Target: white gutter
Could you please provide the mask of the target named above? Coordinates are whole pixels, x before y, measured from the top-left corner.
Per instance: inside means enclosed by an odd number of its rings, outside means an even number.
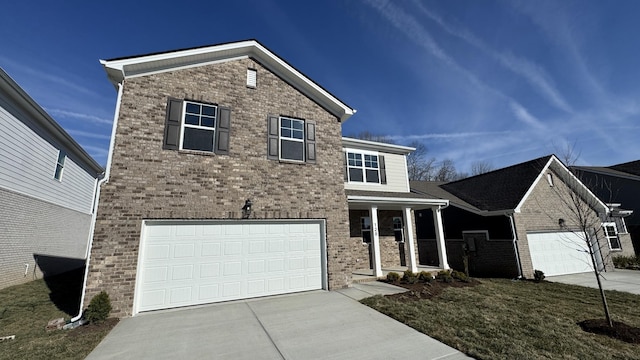
[[[118,92],[112,128],[108,158],[105,172],[103,173],[103,177],[97,182],[97,186],[95,190],[93,211],[87,249],[85,271],[81,296],[79,310],[78,314],[73,319],[72,317],[71,322],[75,322],[81,318],[83,314],[84,300],[89,270],[90,258],[96,221],[97,217],[97,213],[100,195],[100,189],[102,185],[108,182],[109,178],[115,141],[115,137],[119,114],[123,89],[122,83],[118,83]]]
[[[348,202],[355,203],[367,203],[390,204],[397,204],[420,205],[434,205],[441,206],[445,208],[449,206],[449,201],[444,199],[428,199],[406,198],[375,197],[365,196],[347,196]]]
[[[513,237],[512,241],[516,262],[517,262],[518,278],[522,278],[522,268],[518,249],[517,240],[518,242],[517,234],[513,217],[513,213],[506,213],[505,216],[509,217]]]

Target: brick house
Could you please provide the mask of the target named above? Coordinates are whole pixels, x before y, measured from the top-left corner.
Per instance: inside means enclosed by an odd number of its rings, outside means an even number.
[[[0,288],[27,282],[39,278],[57,274],[84,267],[87,254],[87,248],[92,220],[94,196],[97,182],[103,170],[61,126],[16,83],[4,70],[0,69],[0,204]]]
[[[411,209],[446,204],[442,199],[430,201],[409,194],[405,155],[412,149],[347,139],[341,137],[341,124],[356,111],[255,40],[100,61],[118,92],[114,128],[105,181],[100,188],[100,199],[83,299],[84,304],[104,289],[112,299],[113,315],[122,317],[153,310],[318,289],[335,289],[350,286],[353,272],[364,259],[362,236],[350,237],[350,208],[371,212],[374,273],[380,275],[382,263],[386,263],[386,245],[377,257],[381,243],[377,229],[377,209],[392,210],[390,215],[412,219]],[[413,221],[403,220],[407,239],[413,239]],[[345,180],[343,172],[348,167],[353,178]],[[407,262],[415,268],[418,257],[412,256]],[[344,163],[351,153],[354,161]]]
[[[592,271],[593,267],[586,240],[588,236],[599,269],[613,270],[611,256],[634,252],[629,234],[617,232],[616,222],[624,221],[575,177],[553,154],[537,159],[450,183],[424,182],[410,182],[413,190],[430,197],[448,199],[451,205],[442,212],[448,259],[453,269],[464,270],[464,257],[468,258],[468,268],[473,276],[532,277],[534,270],[542,270],[547,276]],[[420,220],[430,218],[430,210],[417,213],[417,232],[420,263],[428,265],[437,263],[437,246],[432,222]],[[585,214],[580,221],[574,214],[576,206]],[[587,237],[580,229],[581,224],[589,225]]]

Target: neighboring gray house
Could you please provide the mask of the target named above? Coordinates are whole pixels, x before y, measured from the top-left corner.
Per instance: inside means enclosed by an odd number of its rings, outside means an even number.
[[[450,200],[450,206],[443,210],[443,220],[449,264],[455,269],[463,270],[465,253],[471,274],[476,276],[533,277],[534,270],[541,270],[547,275],[557,275],[584,272],[593,270],[583,233],[579,230],[580,222],[574,214],[576,208],[570,205],[574,197],[590,227],[589,234],[596,255],[598,266],[613,269],[611,256],[634,254],[629,234],[618,232],[615,223],[621,220],[611,208],[601,201],[570,172],[554,155],[551,155],[487,173],[448,183],[411,181],[411,189],[427,196]],[[437,265],[439,247],[434,232],[430,210],[417,212],[417,232],[420,263],[424,265]]]
[[[356,111],[255,40],[237,42],[101,61],[110,80],[118,90],[114,133],[104,185],[100,186],[100,198],[83,303],[104,290],[110,295],[114,316],[132,316],[139,312],[310,290],[349,287],[355,269],[370,269],[367,246],[362,237],[361,218],[368,218],[367,226],[373,246],[372,274],[381,275],[381,266],[400,264],[399,246],[391,235],[402,227],[407,241],[405,264],[416,268],[415,248],[412,209],[434,207],[437,215],[447,200],[429,200],[409,192],[405,155],[413,149],[341,137],[342,124]],[[347,179],[343,174],[345,166],[350,170]]]
[[[0,204],[0,288],[22,283],[44,276],[52,275],[84,266],[92,217],[93,204],[97,179],[103,170],[4,70],[0,69]]]

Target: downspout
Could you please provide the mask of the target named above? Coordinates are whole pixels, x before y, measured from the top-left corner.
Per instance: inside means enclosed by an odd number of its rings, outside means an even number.
[[[518,277],[516,278],[520,279],[523,277],[522,272],[522,268],[519,254],[517,240],[518,242],[517,234],[514,221],[513,214],[504,214],[509,218],[512,232],[512,241],[515,258],[517,263]]]
[[[100,190],[102,185],[108,182],[110,173],[112,158],[115,142],[115,137],[119,114],[123,89],[122,83],[118,83],[118,92],[112,128],[107,164],[105,172],[99,177],[95,191],[94,198],[93,211],[88,242],[86,257],[86,263],[79,309],[78,314],[70,320],[73,322],[78,321],[83,315],[84,300],[89,270],[90,258],[92,248],[99,201],[100,195]]]

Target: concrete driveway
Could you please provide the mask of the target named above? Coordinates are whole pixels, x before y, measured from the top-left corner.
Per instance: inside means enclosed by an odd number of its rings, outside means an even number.
[[[359,297],[364,290],[349,289],[343,294],[339,292],[317,291],[174,310],[146,313],[130,318],[123,319],[87,358],[91,360],[106,359],[329,359],[468,359],[464,354],[408,327],[357,302],[351,297]]]
[[[640,294],[640,271],[632,270],[616,269],[616,270],[603,273],[602,285],[605,290],[614,290],[627,292],[635,294]],[[596,277],[593,272],[589,272],[585,273],[573,274],[546,277],[546,280],[554,282],[577,285],[587,287],[598,288]]]

